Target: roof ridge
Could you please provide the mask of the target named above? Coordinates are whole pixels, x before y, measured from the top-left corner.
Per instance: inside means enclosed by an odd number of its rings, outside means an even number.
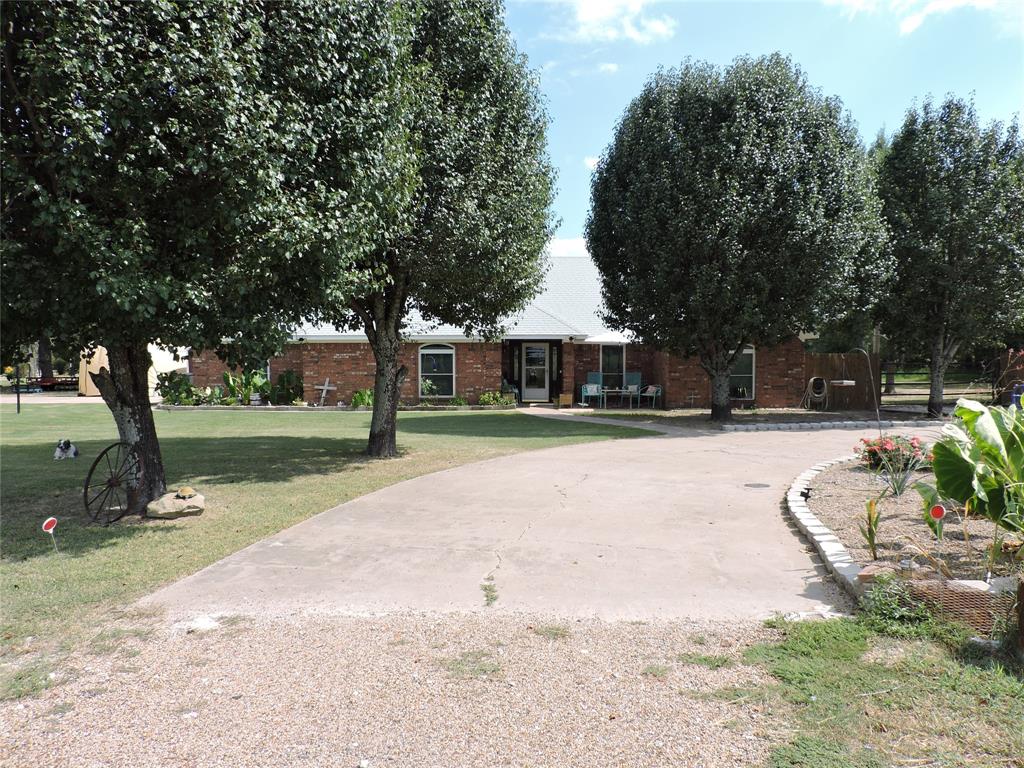
[[[529,306],[533,306],[536,310],[545,314],[549,317],[561,323],[576,333],[586,335],[584,331],[581,330],[572,324],[560,317],[542,308],[535,303],[531,302]]]

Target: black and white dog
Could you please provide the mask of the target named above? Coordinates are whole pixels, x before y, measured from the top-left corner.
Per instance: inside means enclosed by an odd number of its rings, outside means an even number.
[[[76,446],[68,439],[61,439],[57,444],[54,454],[54,460],[74,459],[78,457],[79,452]]]

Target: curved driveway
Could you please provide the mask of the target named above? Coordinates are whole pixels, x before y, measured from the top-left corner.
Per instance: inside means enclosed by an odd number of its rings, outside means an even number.
[[[145,602],[165,605],[178,617],[223,612],[280,615],[305,612],[362,613],[403,610],[513,610],[562,616],[596,616],[609,619],[762,617],[777,611],[819,611],[839,598],[781,512],[785,491],[796,475],[818,461],[848,453],[864,432],[845,430],[733,433],[676,431],[672,434],[547,449],[467,465],[406,481],[343,504],[258,543],[150,596]],[[498,598],[485,608],[485,584]]]

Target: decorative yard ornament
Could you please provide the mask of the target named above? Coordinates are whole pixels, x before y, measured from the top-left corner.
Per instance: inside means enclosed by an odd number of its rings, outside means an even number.
[[[320,407],[324,406],[328,391],[337,389],[337,386],[331,386],[329,376],[325,381],[323,385],[317,385],[313,388],[320,391],[320,395],[318,403]]]
[[[42,529],[45,533],[49,534],[56,554],[59,556],[59,551],[56,544],[54,532],[57,524],[57,518],[51,516],[44,521],[42,525]]]
[[[69,584],[63,560],[56,544],[54,532],[58,522],[56,517],[51,516],[44,520],[41,527],[44,532],[50,535],[55,553],[60,563],[60,567],[64,580],[65,589],[69,589]]]
[[[943,528],[943,522],[947,512],[946,508],[942,503],[938,503],[931,506],[926,513],[926,521],[930,528],[937,538],[938,545],[936,558],[940,564],[938,568],[940,579],[944,570],[942,558]]]

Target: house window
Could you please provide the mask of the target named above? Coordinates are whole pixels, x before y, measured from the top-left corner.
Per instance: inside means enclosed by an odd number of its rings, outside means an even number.
[[[600,368],[602,376],[601,381],[603,388],[620,389],[623,387],[625,362],[624,347],[619,345],[601,345]]]
[[[455,393],[455,368],[454,364],[455,350],[453,346],[444,344],[428,344],[420,347],[419,354],[419,393],[421,397],[452,397]]]
[[[737,357],[729,382],[730,398],[740,400],[754,400],[755,374],[755,351],[753,346],[747,345]]]

